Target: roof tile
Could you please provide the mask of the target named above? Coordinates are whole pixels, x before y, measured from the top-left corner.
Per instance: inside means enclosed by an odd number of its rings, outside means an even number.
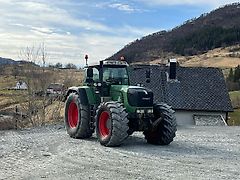
[[[167,103],[173,107],[173,109],[186,110],[191,110],[218,111],[227,112],[233,110],[224,78],[223,74],[221,70],[217,68],[189,67],[177,67],[177,80],[172,80],[168,81],[168,67],[164,66],[150,65],[134,65],[129,67],[130,69],[130,84],[132,85],[141,84],[146,87],[151,89],[154,93],[154,102],[157,103],[163,102]],[[145,72],[148,68],[151,70],[151,79],[150,84],[146,82]]]

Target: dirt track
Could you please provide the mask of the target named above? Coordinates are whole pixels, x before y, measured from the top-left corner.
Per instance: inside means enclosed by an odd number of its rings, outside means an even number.
[[[89,140],[70,139],[65,130],[62,126],[50,126],[52,127],[39,128],[21,131],[0,131],[0,179],[100,179],[240,179],[240,127],[180,127],[174,142],[168,146],[157,146],[146,144],[146,143],[141,133],[136,133],[127,139],[125,143],[120,147],[114,148],[107,148],[100,145],[95,136]]]

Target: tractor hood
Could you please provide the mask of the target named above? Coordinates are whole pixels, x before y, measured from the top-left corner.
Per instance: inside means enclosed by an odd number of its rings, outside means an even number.
[[[111,95],[115,100],[119,100],[120,99],[115,99],[117,97],[124,97],[124,103],[126,103],[126,100],[129,106],[136,107],[149,107],[153,106],[153,93],[150,89],[143,87],[136,86],[118,85],[112,85],[111,88]]]
[[[127,92],[128,102],[130,106],[139,107],[148,107],[153,106],[153,92],[149,89],[142,87],[134,86],[130,86]]]

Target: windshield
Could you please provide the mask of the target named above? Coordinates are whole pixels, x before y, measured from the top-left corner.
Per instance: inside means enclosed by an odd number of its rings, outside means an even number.
[[[103,72],[103,82],[112,83],[110,84],[119,85],[128,85],[129,83],[128,79],[128,75],[126,67],[119,68],[118,66],[117,68],[111,67],[104,67]]]

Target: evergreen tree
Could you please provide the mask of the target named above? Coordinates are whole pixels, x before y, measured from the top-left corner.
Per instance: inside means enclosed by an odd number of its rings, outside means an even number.
[[[228,81],[229,81],[233,82],[234,80],[234,76],[233,69],[231,67],[228,77]]]
[[[234,78],[234,82],[239,82],[240,78],[240,65],[238,65],[235,69]]]
[[[69,63],[65,65],[65,68],[72,69],[77,69],[77,66],[72,63]]]
[[[55,64],[55,68],[62,68],[64,66],[62,64],[58,62],[58,63]]]

